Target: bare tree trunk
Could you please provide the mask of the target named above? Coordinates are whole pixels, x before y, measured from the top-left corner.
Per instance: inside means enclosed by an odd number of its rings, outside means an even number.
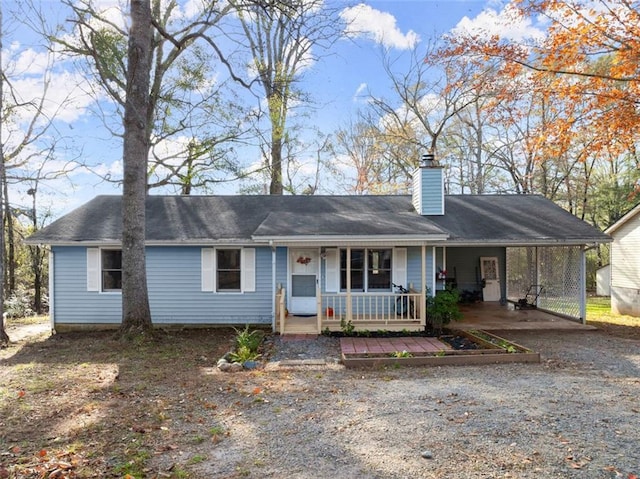
[[[282,166],[282,139],[278,137],[274,134],[272,138],[271,153],[271,170],[270,193],[272,195],[283,195]]]
[[[36,314],[41,315],[43,310],[42,305],[42,295],[43,261],[44,251],[42,247],[36,245],[29,247],[29,253],[31,261],[31,268],[34,275],[34,282],[33,280],[34,291],[33,308]],[[38,184],[38,180],[35,181],[35,186],[27,191],[27,194],[32,196],[32,203],[31,218],[34,233],[38,230],[37,200]]]
[[[0,187],[0,254],[3,258],[0,258],[0,347],[6,346],[10,339],[5,330],[4,311],[4,251],[5,247],[4,212],[3,204],[5,200],[3,191]],[[0,72],[0,163],[0,178],[5,178],[5,161],[2,131],[3,116],[1,107],[3,98],[4,72]],[[3,48],[2,35],[2,6],[0,3],[0,70],[2,67],[2,58],[1,53]]]
[[[6,175],[6,169],[3,169],[2,179],[3,185],[5,210],[6,230],[6,242],[7,254],[5,267],[6,279],[7,283],[5,285],[6,293],[9,295],[15,291],[16,287],[16,280],[15,267],[16,263],[15,258],[15,237],[13,219],[9,201],[8,188],[8,183]]]
[[[122,214],[123,221],[122,244],[122,321],[120,332],[124,335],[149,333],[152,329],[152,323],[147,290],[145,247],[145,206],[147,191],[147,165],[149,146],[149,95],[152,42],[152,20],[149,0],[131,0],[131,25],[128,48],[127,86],[124,121],[124,146],[123,150],[124,172]]]

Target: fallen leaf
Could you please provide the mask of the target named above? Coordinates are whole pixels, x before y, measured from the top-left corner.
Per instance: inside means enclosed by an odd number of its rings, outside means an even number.
[[[20,390],[18,393],[18,398],[21,399],[25,397],[26,393],[24,390]]]
[[[18,446],[13,446],[15,447],[11,448],[11,452],[15,454],[19,454],[21,452],[21,448]]]
[[[256,395],[261,393],[262,391],[260,387],[255,387],[253,391],[253,394]]]

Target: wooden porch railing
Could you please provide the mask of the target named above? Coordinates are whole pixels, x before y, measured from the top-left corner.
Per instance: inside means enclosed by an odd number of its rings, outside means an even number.
[[[360,325],[364,326],[368,323],[375,325],[389,326],[398,323],[417,322],[423,325],[427,323],[424,316],[423,297],[422,293],[412,291],[404,294],[392,293],[352,293],[348,294],[322,293],[318,292],[318,312],[319,324],[325,325],[327,323],[345,321],[351,321],[354,326]]]
[[[380,329],[398,330],[423,328],[426,323],[426,311],[424,307],[425,296],[421,293],[413,291],[403,294],[387,292],[375,293],[323,293],[318,289],[316,297],[317,305],[316,321],[318,334],[327,328],[334,330],[339,330],[342,322],[351,322],[354,328],[362,330],[367,329],[373,330]],[[292,318],[287,318],[286,297],[286,289],[281,287],[276,291],[275,311],[276,321],[275,328],[282,336],[286,331],[286,322]]]

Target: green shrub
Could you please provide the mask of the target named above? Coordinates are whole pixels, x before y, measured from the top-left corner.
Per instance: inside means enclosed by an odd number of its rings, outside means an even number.
[[[248,325],[242,330],[238,330],[234,328],[236,333],[236,337],[235,341],[237,349],[245,348],[254,353],[257,353],[264,336],[262,331],[256,330],[251,331]]]
[[[252,351],[246,346],[239,346],[235,352],[230,352],[229,356],[232,362],[237,362],[242,364],[247,361],[253,361],[257,360],[260,356],[256,351]]]
[[[6,312],[8,317],[13,318],[21,318],[33,316],[35,313],[32,308],[33,299],[31,294],[24,289],[20,288],[12,293],[9,298],[6,299],[4,305],[4,312]]]
[[[346,335],[351,335],[354,333],[355,327],[350,319],[348,321],[343,318],[341,318],[340,325],[342,332]]]
[[[457,321],[463,317],[458,305],[460,298],[460,292],[456,289],[447,289],[439,292],[434,296],[427,296],[427,320],[429,324],[434,331],[440,331],[444,325],[448,324],[452,321]]]

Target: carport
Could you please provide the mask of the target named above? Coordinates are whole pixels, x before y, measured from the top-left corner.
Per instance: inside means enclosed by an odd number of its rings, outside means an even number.
[[[461,305],[461,310],[463,317],[460,321],[449,324],[448,327],[453,329],[468,330],[503,331],[510,330],[596,330],[597,328],[538,309],[514,309],[513,304],[502,305],[497,302],[481,302],[472,304]]]

